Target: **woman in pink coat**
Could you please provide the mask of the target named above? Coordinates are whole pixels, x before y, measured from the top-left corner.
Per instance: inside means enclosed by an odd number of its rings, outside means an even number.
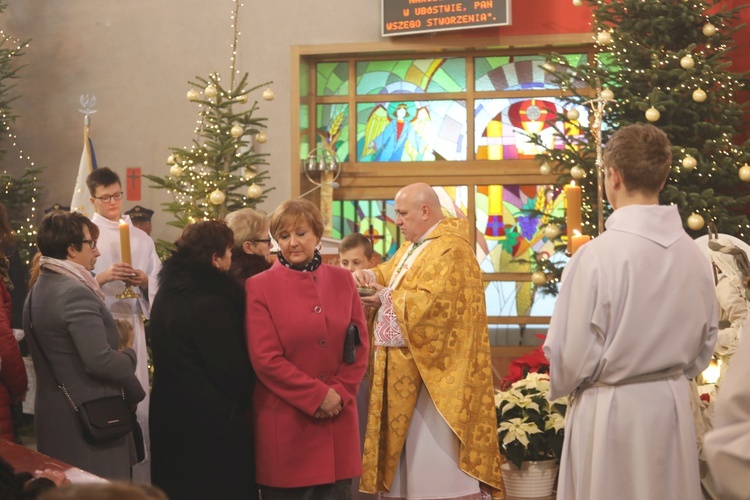
[[[270,231],[282,251],[272,268],[246,281],[247,300],[246,329],[249,353],[257,378],[254,394],[254,425],[256,457],[256,477],[264,500],[295,499],[351,498],[351,478],[361,475],[361,465],[356,394],[367,365],[368,343],[363,308],[351,274],[344,269],[323,264],[317,248],[323,233],[323,222],[319,210],[308,200],[298,199],[284,202],[271,217]]]

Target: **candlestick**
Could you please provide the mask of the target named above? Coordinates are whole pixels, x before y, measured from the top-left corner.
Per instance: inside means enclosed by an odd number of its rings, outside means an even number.
[[[572,254],[572,237],[575,231],[580,233],[581,227],[581,211],[582,195],[580,186],[575,185],[574,181],[569,185],[565,186],[566,218],[568,241],[568,251]]]
[[[582,246],[590,241],[591,237],[588,235],[583,235],[579,231],[575,231],[570,241],[571,244],[570,249],[571,256],[574,255],[577,250]]]
[[[123,220],[120,220],[119,226],[120,236],[121,258],[121,262],[129,264],[132,264],[131,255],[130,239],[130,235],[129,224]]]

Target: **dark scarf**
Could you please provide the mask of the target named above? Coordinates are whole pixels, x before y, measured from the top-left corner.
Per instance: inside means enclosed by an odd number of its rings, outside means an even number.
[[[296,265],[291,264],[284,258],[282,253],[280,252],[277,254],[279,262],[285,266],[291,269],[303,272],[311,272],[316,270],[322,263],[322,258],[320,252],[316,249],[314,252],[314,256],[311,261],[306,264],[302,266]]]

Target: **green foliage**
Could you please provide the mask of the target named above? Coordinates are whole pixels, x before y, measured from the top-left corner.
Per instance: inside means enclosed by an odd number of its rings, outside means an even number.
[[[561,183],[570,183],[572,167],[581,167],[586,175],[577,182],[583,190],[583,232],[594,236],[599,233],[598,220],[600,210],[605,219],[612,212],[606,200],[598,207],[596,140],[590,122],[591,100],[597,97],[600,90],[609,89],[614,93],[614,101],[606,104],[601,135],[604,144],[613,131],[633,123],[649,123],[644,113],[651,108],[658,110],[661,117],[653,123],[667,134],[673,146],[672,170],[660,198],[661,204],[675,204],[679,209],[686,231],[696,238],[706,230],[691,231],[687,226],[687,218],[695,212],[707,222],[714,222],[720,232],[746,239],[750,226],[745,207],[750,201],[750,187],[738,179],[739,168],[750,161],[750,142],[741,142],[747,104],[738,103],[737,93],[748,88],[748,75],[731,72],[729,54],[736,46],[731,35],[745,26],[738,24],[740,8],[723,9],[721,0],[666,0],[662,1],[614,0],[608,2],[586,0],[594,14],[594,31],[610,33],[612,42],[598,46],[601,51],[594,60],[576,66],[565,54],[551,53],[548,60],[555,68],[546,69],[549,78],[563,89],[566,112],[558,114],[554,123],[556,140],[565,144],[565,149],[547,149],[537,158],[542,163],[547,162],[558,175]],[[682,163],[688,154],[697,160],[697,168],[687,169]],[[703,89],[707,97],[702,103],[693,99],[693,91]],[[571,139],[563,133],[576,126],[581,132]],[[714,34],[704,34],[703,29],[708,22],[717,28]],[[568,110],[580,110],[581,120],[572,120]],[[531,136],[532,142],[544,147],[541,136]],[[686,56],[692,57],[694,65],[681,63]]]
[[[14,230],[21,257],[26,262],[29,257],[29,251],[35,244],[36,231],[31,222],[33,205],[40,194],[40,189],[37,178],[43,169],[29,165],[20,176],[15,176],[5,171],[0,174],[0,201],[6,206],[10,223]],[[9,137],[14,138],[11,127],[18,116],[11,110],[11,105],[19,96],[14,94],[16,86],[14,82],[23,66],[19,64],[18,59],[24,54],[23,49],[28,46],[28,41],[16,41],[9,35],[3,33],[0,37],[0,126],[2,130],[0,137],[0,163],[8,152],[2,141]],[[7,3],[0,1],[0,14],[4,11]]]
[[[197,135],[190,148],[169,148],[172,153],[168,162],[171,174],[165,176],[145,175],[157,189],[165,189],[173,195],[173,201],[162,205],[175,216],[168,224],[181,228],[195,220],[210,218],[224,218],[229,212],[242,208],[253,207],[264,199],[267,191],[255,198],[247,196],[250,185],[264,186],[269,174],[260,168],[267,165],[267,154],[257,153],[253,145],[253,138],[266,127],[266,118],[257,116],[258,101],[249,102],[249,94],[269,84],[269,82],[248,88],[246,72],[237,85],[226,89],[221,84],[218,74],[212,74],[207,79],[196,77],[197,81],[189,82],[196,92],[204,94],[193,101],[200,106],[201,123],[196,131]],[[218,188],[225,196],[224,201],[218,204],[211,202],[210,195]],[[216,90],[216,97],[205,96],[205,90],[212,85]],[[240,126],[243,132],[241,136],[233,137],[231,129],[236,126]]]
[[[27,168],[22,175],[16,177],[6,172],[0,173],[0,200],[6,207],[8,214],[9,221],[14,230],[17,243],[21,257],[24,262],[28,261],[31,248],[35,245],[36,230],[31,221],[30,208],[38,197],[41,189],[37,184],[37,177],[42,172],[42,168]]]

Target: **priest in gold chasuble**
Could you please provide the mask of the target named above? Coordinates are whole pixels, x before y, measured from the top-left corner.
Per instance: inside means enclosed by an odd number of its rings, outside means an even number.
[[[364,304],[379,308],[374,332],[376,349],[360,490],[371,493],[380,492],[383,497],[403,498],[480,499],[490,494],[495,498],[503,498],[490,353],[482,275],[468,238],[468,221],[444,217],[437,195],[428,184],[417,183],[404,188],[395,196],[396,222],[407,241],[392,259],[374,269],[355,271],[354,276],[359,285],[373,286],[378,293],[362,299]]]

